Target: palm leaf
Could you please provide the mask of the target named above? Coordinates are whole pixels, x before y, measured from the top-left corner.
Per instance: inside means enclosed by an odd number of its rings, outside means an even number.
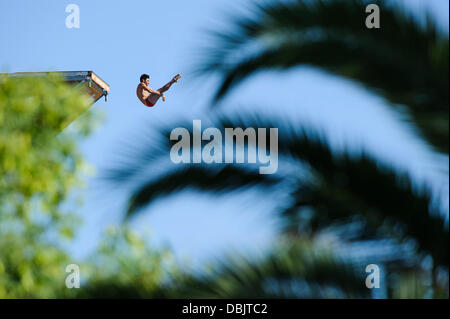
[[[410,109],[408,114],[429,142],[439,150],[448,153],[448,46],[448,34],[444,34],[426,15],[422,21],[389,2],[377,2],[382,9],[383,28],[376,30],[369,30],[364,27],[365,6],[375,1],[343,0],[327,1],[293,1],[261,6],[255,11],[256,18],[244,18],[237,21],[235,29],[225,35],[218,33],[216,38],[220,44],[215,48],[215,53],[207,52],[211,58],[202,68],[203,72],[218,72],[224,77],[215,97],[216,102],[246,78],[259,71],[270,69],[285,69],[298,65],[311,65],[332,73],[358,82],[372,91],[382,96],[395,105],[400,104],[405,105]]]
[[[336,224],[351,223],[358,215],[365,223],[367,233],[361,235],[360,239],[369,238],[378,238],[389,235],[399,240],[412,238],[417,242],[419,251],[430,254],[439,265],[448,265],[448,228],[440,210],[436,208],[430,189],[414,184],[408,175],[382,164],[362,151],[358,154],[342,151],[332,151],[322,134],[284,121],[268,121],[256,115],[243,114],[236,118],[222,116],[213,125],[218,128],[232,127],[237,128],[278,127],[279,149],[279,158],[294,169],[279,173],[275,176],[261,175],[250,166],[189,165],[184,169],[171,170],[139,187],[130,200],[127,216],[131,216],[144,206],[161,197],[186,189],[222,194],[254,187],[261,188],[276,188],[290,190],[290,200],[285,203],[279,214],[287,231],[306,227],[312,231],[319,231]],[[436,242],[443,243],[436,246]]]

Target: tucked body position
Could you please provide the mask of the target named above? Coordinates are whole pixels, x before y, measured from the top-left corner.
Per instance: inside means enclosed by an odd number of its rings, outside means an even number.
[[[142,103],[148,107],[153,107],[161,97],[164,102],[166,98],[164,94],[172,85],[172,84],[177,82],[181,77],[180,73],[172,78],[172,80],[158,90],[154,90],[149,87],[150,80],[150,76],[147,74],[142,74],[140,78],[140,82],[137,88],[136,92],[137,96]]]

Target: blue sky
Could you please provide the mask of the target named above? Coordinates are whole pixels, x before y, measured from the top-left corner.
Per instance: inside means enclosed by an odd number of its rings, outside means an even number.
[[[142,128],[173,122],[177,119],[192,120],[202,118],[211,111],[206,107],[215,81],[203,82],[193,76],[192,67],[201,62],[198,49],[206,44],[205,30],[226,24],[226,13],[243,13],[249,3],[241,0],[214,1],[200,0],[132,1],[80,0],[63,1],[41,0],[2,0],[0,4],[0,70],[4,72],[70,70],[93,70],[112,86],[108,102],[100,101],[93,107],[107,115],[104,124],[80,146],[89,164],[99,169],[114,164],[113,159],[123,142],[133,142],[133,137],[146,131]],[[299,67],[283,73],[265,72],[246,81],[223,102],[223,111],[233,113],[242,109],[297,119],[320,128],[329,134],[332,144],[364,145],[368,150],[388,163],[406,169],[419,180],[429,183],[439,192],[448,193],[448,176],[442,176],[440,169],[448,167],[448,159],[439,159],[414,137],[413,133],[395,118],[395,114],[387,108],[382,100],[366,92],[357,85],[306,67]],[[270,214],[276,203],[270,195],[250,192],[226,197],[216,197],[191,193],[185,193],[159,200],[132,221],[134,227],[143,232],[151,231],[154,243],[171,245],[178,257],[189,256],[194,263],[217,256],[223,252],[233,250],[248,251],[267,246],[274,237],[274,221]],[[112,194],[98,189],[95,178],[86,179],[87,187],[83,192],[85,203],[78,211],[85,221],[71,249],[76,257],[85,256],[92,251],[100,235],[106,226],[119,223],[124,213],[125,201],[130,190],[126,188]],[[143,107],[134,95],[140,73],[150,73],[151,85],[158,89],[177,73],[182,73],[183,77],[167,94],[167,101],[151,109]],[[418,12],[428,7],[441,25],[448,28],[449,4],[447,0],[407,0],[406,4]],[[80,7],[80,29],[67,29],[65,7],[72,2]],[[269,90],[278,92],[276,96],[264,94]],[[448,196],[444,203],[448,209]]]

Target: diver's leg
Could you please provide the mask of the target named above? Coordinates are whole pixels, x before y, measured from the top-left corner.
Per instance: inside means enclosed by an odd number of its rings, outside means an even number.
[[[173,83],[176,83],[181,77],[180,73],[179,75],[178,73],[172,80],[156,91],[163,93],[165,92],[169,90]],[[164,94],[160,95],[156,94],[151,94],[148,98],[151,103],[156,104],[156,103],[161,96],[164,102],[165,101],[165,97]]]

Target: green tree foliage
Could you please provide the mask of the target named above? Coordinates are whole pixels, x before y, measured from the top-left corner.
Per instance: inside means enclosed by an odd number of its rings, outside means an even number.
[[[201,272],[191,274],[187,272],[179,274],[162,292],[164,297],[177,298],[315,298],[366,298],[370,296],[368,289],[361,283],[365,280],[362,272],[351,264],[335,256],[332,250],[321,245],[315,244],[307,240],[295,240],[289,239],[279,241],[268,254],[256,258],[239,255],[231,255],[209,265]]]
[[[54,219],[58,219],[60,214],[59,207],[67,197],[69,190],[79,182],[75,173],[83,167],[83,162],[76,146],[76,136],[86,136],[90,131],[92,120],[91,112],[87,112],[74,124],[75,134],[69,134],[61,133],[62,129],[73,119],[89,107],[91,102],[77,90],[68,86],[56,76],[49,76],[45,78],[17,78],[2,76],[0,80],[0,173],[2,180],[0,187],[0,193],[1,215],[2,221],[19,218],[31,223],[33,219],[31,207],[34,200],[38,200],[39,210],[47,214]]]

